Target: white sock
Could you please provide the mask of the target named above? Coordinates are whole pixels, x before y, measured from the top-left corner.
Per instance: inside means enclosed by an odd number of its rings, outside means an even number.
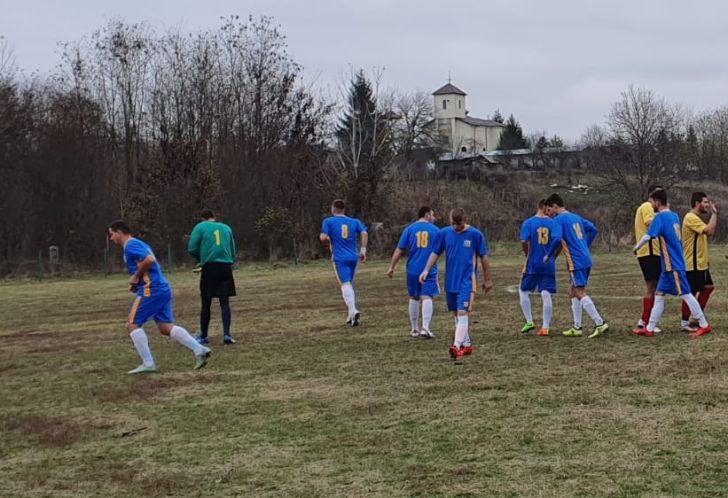
[[[604,322],[604,321],[597,310],[592,300],[589,296],[586,296],[581,299],[581,304],[583,308],[592,319],[597,326],[601,326]]]
[[[653,307],[651,312],[649,321],[646,328],[650,331],[654,332],[660,320],[664,310],[665,302],[664,296],[659,295],[655,295]]]
[[[466,343],[466,338],[468,335],[468,316],[467,315],[463,316],[457,316],[457,324],[455,332],[455,336],[454,345],[459,348]]]
[[[432,319],[434,308],[432,299],[424,299],[422,303],[422,313],[423,329],[429,331],[430,329],[430,323]]]
[[[142,360],[143,365],[147,367],[154,366],[154,360],[148,343],[148,339],[143,328],[137,328],[129,334],[138,353]]]
[[[528,323],[533,322],[533,318],[529,293],[519,289],[519,295],[520,305],[525,318]]]
[[[689,306],[691,314],[694,318],[698,320],[700,327],[708,327],[708,322],[697,300],[694,295],[688,293],[681,296],[681,297],[686,303]]]
[[[553,307],[552,298],[550,292],[543,290],[541,293],[543,304],[543,323],[542,327],[546,329],[550,328],[550,322],[552,318],[553,312]]]
[[[420,301],[413,299],[409,299],[409,315],[411,326],[411,330],[415,331],[419,331],[419,322],[418,324]]]
[[[206,349],[201,345],[189,334],[187,330],[180,326],[174,325],[170,333],[170,338],[174,339],[174,340],[192,351],[196,354],[202,354]]]
[[[574,328],[582,328],[582,308],[581,303],[579,299],[574,296],[571,301],[572,303],[572,311],[574,322]]]
[[[356,305],[355,291],[351,283],[346,283],[341,286],[342,295],[345,302],[348,308],[349,315],[352,315],[357,312]]]

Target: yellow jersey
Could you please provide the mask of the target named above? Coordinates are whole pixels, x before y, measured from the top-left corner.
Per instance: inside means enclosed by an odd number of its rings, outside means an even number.
[[[647,234],[648,226],[654,218],[656,214],[652,205],[650,202],[645,202],[640,205],[636,212],[635,219],[635,240],[639,241],[643,236]],[[651,242],[645,245],[637,251],[637,258],[652,255],[656,256],[660,255],[659,243],[657,239],[653,239]]]
[[[706,270],[709,268],[708,246],[708,236],[704,231],[707,225],[698,215],[690,211],[685,215],[682,225],[682,235],[683,249],[687,271]]]

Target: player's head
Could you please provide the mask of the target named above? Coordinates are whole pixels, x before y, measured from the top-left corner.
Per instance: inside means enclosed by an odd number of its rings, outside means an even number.
[[[657,189],[650,194],[649,200],[656,212],[662,207],[667,207],[668,203],[667,192],[663,189]]]
[[[463,209],[459,208],[455,208],[450,211],[449,217],[450,219],[450,224],[458,230],[465,226],[467,219],[466,215]]]
[[[537,210],[539,214],[546,214],[546,210],[547,208],[546,203],[546,199],[543,198],[538,201],[537,206]]]
[[[710,212],[710,202],[708,198],[706,193],[702,192],[694,192],[691,196],[691,209],[698,209],[700,213],[704,214]]]
[[[657,185],[650,185],[647,190],[648,198],[654,191],[659,190],[663,190],[665,189],[661,186]]]
[[[203,209],[200,213],[200,218],[205,221],[215,220],[214,212],[210,209]]]
[[[434,210],[428,206],[422,206],[418,211],[418,219],[423,219],[429,222],[434,222],[435,220]]]
[[[547,214],[552,217],[564,211],[564,201],[560,195],[556,193],[553,193],[544,201],[547,209]]]
[[[346,206],[344,201],[340,199],[337,199],[333,201],[331,206],[331,210],[333,214],[343,214],[345,210]]]
[[[110,240],[115,243],[121,245],[131,236],[131,231],[128,225],[125,221],[121,220],[116,220],[109,224],[108,229],[108,235]]]

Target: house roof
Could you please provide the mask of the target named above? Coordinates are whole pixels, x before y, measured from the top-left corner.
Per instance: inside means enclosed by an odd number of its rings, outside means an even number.
[[[462,96],[468,95],[464,92],[450,83],[449,83],[436,90],[432,95],[444,95],[451,94],[464,95]]]
[[[504,124],[495,121],[471,117],[467,117],[463,118],[456,118],[456,119],[472,126],[493,127],[501,127],[505,128]]]

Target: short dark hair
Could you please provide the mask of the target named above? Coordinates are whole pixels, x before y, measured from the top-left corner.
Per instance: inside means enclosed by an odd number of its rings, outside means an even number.
[[[112,231],[119,232],[129,235],[131,231],[127,223],[123,220],[115,220],[109,224],[109,227]]]
[[[658,189],[660,190],[664,190],[665,189],[661,186],[657,185],[650,185],[647,190],[648,196]]]
[[[707,194],[703,192],[694,192],[691,196],[691,208],[693,208],[705,198],[707,197]]]
[[[418,218],[422,218],[432,211],[432,208],[427,206],[423,206],[419,209],[418,214]]]
[[[661,189],[657,189],[650,194],[649,198],[659,202],[661,204],[665,206],[667,206],[668,201],[667,198],[667,193],[666,191]]]
[[[345,202],[341,199],[335,199],[332,203],[332,207],[337,210],[341,211],[345,210]]]
[[[555,205],[559,207],[564,207],[564,202],[562,198],[559,194],[553,193],[545,200],[545,205],[549,206],[553,206]]]
[[[546,205],[546,199],[543,198],[538,201],[538,207],[539,209],[543,209]]]
[[[214,217],[214,212],[210,209],[202,209],[200,213],[200,218],[206,220],[215,218]]]
[[[453,208],[450,213],[450,217],[453,224],[461,225],[465,223],[466,219],[465,211],[461,208]]]

